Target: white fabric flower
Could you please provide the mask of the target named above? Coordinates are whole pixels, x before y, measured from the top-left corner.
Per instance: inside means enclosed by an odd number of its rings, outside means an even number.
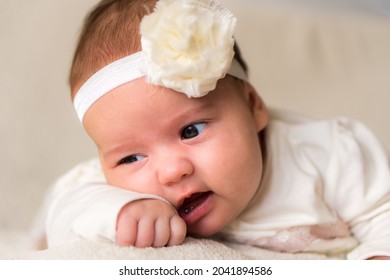
[[[144,17],[140,27],[142,48],[147,56],[146,69],[147,81],[152,84],[164,86],[184,93],[189,97],[200,97],[215,89],[218,80],[224,77],[228,71],[234,55],[233,47],[234,43],[233,34],[237,21],[231,12],[221,6],[218,0],[159,0],[154,12]]]

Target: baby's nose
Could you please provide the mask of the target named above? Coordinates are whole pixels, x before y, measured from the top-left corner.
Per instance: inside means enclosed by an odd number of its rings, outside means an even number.
[[[160,183],[164,185],[170,186],[180,182],[183,178],[189,176],[193,173],[194,169],[192,162],[184,156],[175,156],[171,155],[169,159],[162,162],[158,168],[158,178]]]

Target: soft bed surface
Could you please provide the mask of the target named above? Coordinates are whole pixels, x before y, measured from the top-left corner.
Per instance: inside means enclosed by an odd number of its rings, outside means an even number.
[[[119,247],[110,243],[103,243],[84,240],[40,251],[27,251],[7,256],[6,259],[22,259],[26,260],[30,259],[47,260],[57,259],[68,260],[96,260],[103,259],[122,260],[127,259],[132,260],[173,259],[182,260],[210,260],[214,259],[225,260],[274,259],[326,259],[326,256],[314,254],[291,254],[274,252],[251,246],[231,243],[226,243],[208,239],[196,239],[188,237],[182,245],[170,247],[156,248],[149,248]]]

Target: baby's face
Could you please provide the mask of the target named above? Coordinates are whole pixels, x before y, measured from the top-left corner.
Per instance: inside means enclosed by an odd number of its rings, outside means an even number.
[[[87,112],[84,119],[85,128],[97,145],[103,169],[108,182],[112,185],[142,193],[150,193],[163,197],[173,205],[187,224],[189,232],[197,235],[208,236],[217,232],[239,215],[249,202],[260,185],[262,170],[262,158],[258,133],[267,124],[268,114],[259,97],[249,90],[243,83],[228,76],[219,82],[216,90],[201,98],[191,99],[180,93],[164,88],[148,84],[142,78],[123,85],[113,90],[98,100]]]

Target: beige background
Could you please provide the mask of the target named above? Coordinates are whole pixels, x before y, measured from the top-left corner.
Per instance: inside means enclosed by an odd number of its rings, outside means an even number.
[[[389,114],[390,93],[390,17],[381,6],[367,8],[360,2],[347,1],[355,5],[342,5],[337,1],[327,2],[327,6],[307,5],[301,3],[317,1],[296,1],[293,6],[290,1],[277,1],[273,4],[259,0],[222,0],[238,16],[239,24],[236,35],[251,70],[251,80],[267,103],[272,106],[300,112],[317,117],[343,115],[361,119],[376,133],[386,146],[390,148]],[[95,156],[95,147],[82,130],[71,105],[67,85],[67,75],[74,46],[83,17],[96,0],[18,0],[0,0],[0,210],[0,229],[12,228],[27,229],[45,190],[55,179],[77,163]],[[374,1],[377,5],[386,1]]]

